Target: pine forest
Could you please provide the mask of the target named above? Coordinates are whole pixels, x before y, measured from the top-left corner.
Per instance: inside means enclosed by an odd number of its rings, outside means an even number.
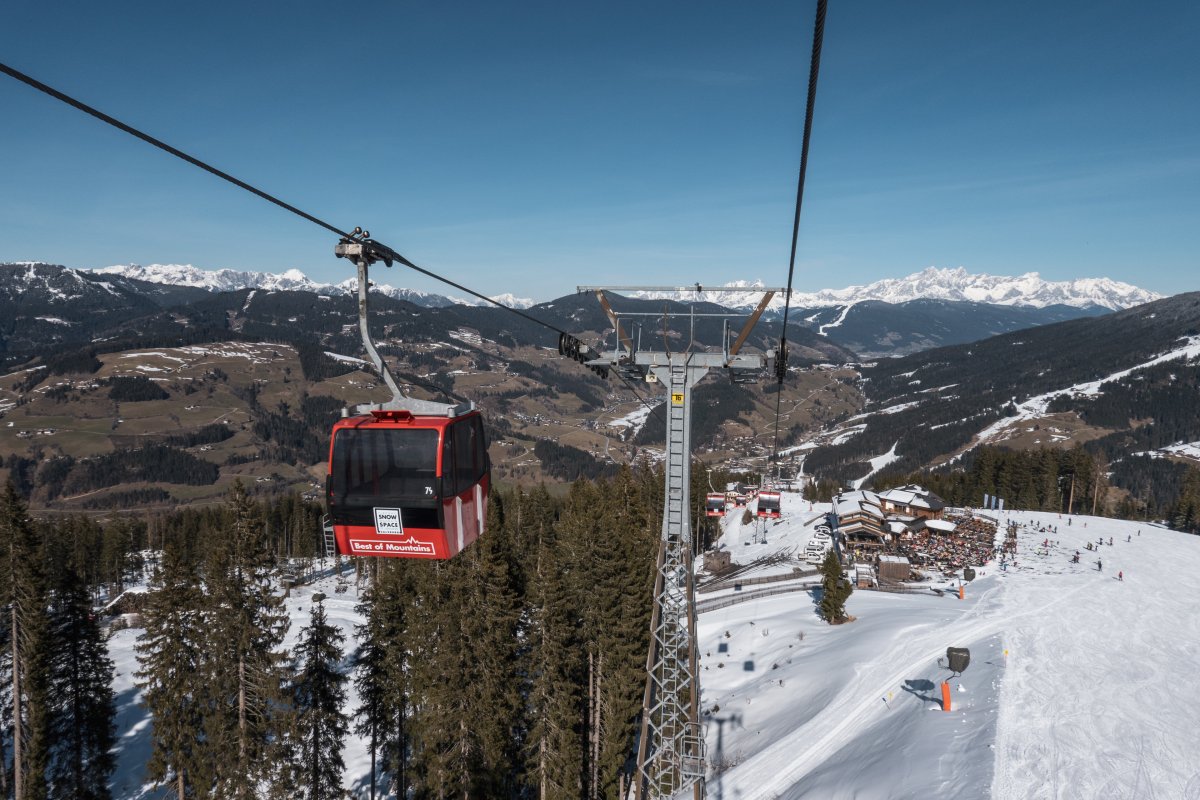
[[[140,609],[136,680],[154,724],[145,778],[176,798],[343,798],[343,744],[351,731],[368,743],[374,766],[371,796],[427,798],[616,798],[627,781],[642,700],[654,564],[660,527],[661,473],[624,468],[609,479],[576,481],[562,497],[541,488],[492,494],[487,533],[461,556],[446,562],[394,559],[355,560],[363,622],[348,642],[316,601],[290,653],[282,645],[289,622],[280,604],[299,562],[312,574],[333,566],[318,557],[320,507],[293,496],[259,500],[237,483],[221,507],[187,509],[154,518],[113,517],[103,524],[81,516],[34,521],[11,482],[3,494],[0,522],[5,543],[3,643],[3,768],[0,772],[0,798],[109,798],[116,730],[112,670],[97,609],[137,581],[149,582]],[[350,685],[357,689],[358,707],[346,702]]]

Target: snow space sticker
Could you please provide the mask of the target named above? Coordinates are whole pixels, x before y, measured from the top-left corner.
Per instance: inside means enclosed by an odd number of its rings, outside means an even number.
[[[404,535],[399,508],[374,508],[375,526],[377,534]]]

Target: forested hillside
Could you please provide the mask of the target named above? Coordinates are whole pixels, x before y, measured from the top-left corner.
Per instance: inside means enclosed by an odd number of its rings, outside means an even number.
[[[990,441],[1018,449],[1052,443],[1061,446],[1079,445],[1111,467],[1113,485],[1129,493],[1145,514],[1170,508],[1177,500],[1186,464],[1139,455],[1181,442],[1200,441],[1200,412],[1194,400],[1200,382],[1191,344],[1200,333],[1200,292],[1170,298],[1097,318],[1075,320],[1004,335],[973,344],[938,349],[865,367],[862,385],[869,401],[864,416],[847,420],[846,435],[836,444],[813,451],[805,461],[806,472],[842,485],[871,471],[867,462],[895,447],[898,460],[887,469],[904,472],[954,461],[973,446]]]
[[[873,478],[873,485],[878,489],[917,483],[931,489],[953,506],[982,506],[985,494],[1004,499],[1007,508],[1120,517],[1130,519],[1161,519],[1177,530],[1200,534],[1200,467],[1142,456],[1127,459],[1119,465],[1110,464],[1098,448],[1077,447],[1068,449],[1044,448],[1020,451],[984,445],[971,453],[961,468],[946,470],[923,470],[909,473],[888,470]],[[816,485],[808,492],[815,499],[820,495]]]
[[[917,299],[904,302],[885,302],[871,300],[840,306],[795,309],[795,315],[813,330],[820,330],[831,341],[856,352],[864,359],[887,358],[906,355],[933,348],[978,341],[1001,334],[1081,317],[1091,317],[1109,313],[1109,309],[1096,306],[1084,307],[1053,305],[1041,307],[930,299]]]
[[[238,478],[260,490],[318,492],[323,478],[330,426],[344,407],[383,400],[387,395],[363,359],[355,298],[300,291],[241,290],[216,293],[193,287],[169,287],[42,264],[0,267],[0,310],[8,310],[0,329],[0,420],[0,479],[11,477],[36,507],[88,510],[214,503]],[[558,353],[556,332],[499,308],[454,305],[435,309],[381,295],[371,299],[371,331],[405,391],[419,399],[473,401],[485,412],[496,481],[524,485],[609,474],[661,445],[661,435],[642,433],[638,412],[659,402],[658,387],[606,380]],[[735,414],[704,410],[704,434],[696,439],[710,460],[764,457],[766,444],[752,435],[774,411],[765,374],[761,384],[723,393],[738,404]],[[592,295],[572,295],[528,310],[535,318],[578,334],[599,349],[615,345],[601,306]],[[836,409],[854,408],[855,399],[817,374],[800,374],[785,390],[794,410],[787,429],[813,427]],[[684,330],[698,348],[721,345],[724,320],[712,317],[690,318],[686,304],[612,297],[616,308],[669,315],[676,325],[661,346],[682,347]],[[798,326],[790,334],[793,366],[852,361],[855,355]],[[761,322],[746,346],[770,349],[778,335],[778,323]],[[644,335],[661,337],[661,320],[655,320]],[[813,412],[800,399],[811,396],[824,406]],[[703,305],[701,313],[721,313],[719,306]]]

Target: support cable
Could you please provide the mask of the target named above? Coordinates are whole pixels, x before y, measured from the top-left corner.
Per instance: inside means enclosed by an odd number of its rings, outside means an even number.
[[[776,357],[776,374],[778,385],[776,400],[774,435],[771,460],[778,464],[782,387],[786,375],[788,354],[786,335],[798,241],[798,236],[812,127],[827,6],[827,0],[818,0],[816,11],[800,165],[797,183],[797,188],[786,293],[779,348]]]
[[[512,313],[542,327],[552,330],[561,336],[575,338],[571,334],[557,326],[539,319],[521,310],[506,305],[450,279],[417,265],[383,243],[365,237],[358,239],[351,233],[343,230],[211,165],[46,84],[0,61],[0,71],[37,90],[232,184],[347,240],[353,239],[369,244],[382,258],[395,261],[417,272],[494,306]],[[618,376],[651,413],[656,410],[623,376]]]

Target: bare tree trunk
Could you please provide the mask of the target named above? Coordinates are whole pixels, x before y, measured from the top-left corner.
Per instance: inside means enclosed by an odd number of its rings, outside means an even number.
[[[1070,489],[1067,512],[1069,515],[1073,513],[1073,502],[1075,487],[1075,474],[1072,472]]]
[[[469,793],[470,782],[469,759],[468,757],[470,749],[469,744],[470,736],[465,719],[460,719],[460,733],[462,745],[462,754],[460,779],[462,783],[462,800],[471,800]]]
[[[14,597],[11,615],[12,657],[13,724],[14,750],[14,797],[20,800],[23,795],[23,772],[22,768],[23,750],[23,735],[21,689],[20,675],[21,669],[19,641],[20,633],[16,601]]]
[[[177,790],[178,800],[186,800],[186,790],[184,772],[182,768],[179,768],[177,776]]]
[[[8,784],[7,763],[0,757],[0,797],[6,798],[9,796],[8,789]],[[0,735],[0,753],[6,753],[6,743]]]
[[[402,694],[398,712],[398,731],[399,735],[397,747],[398,751],[400,782],[398,798],[407,798],[407,756],[405,742],[405,731],[404,716],[405,710],[403,694]]]
[[[593,721],[592,786],[592,797],[596,800],[600,798],[599,778],[602,731],[602,702],[603,655],[601,651],[597,656],[597,661],[595,685],[595,699]]]
[[[244,657],[239,656],[238,665],[238,698],[239,760],[239,769],[246,769],[246,693],[245,664]]]
[[[584,758],[586,767],[587,785],[586,794],[587,800],[595,800],[595,795],[592,777],[594,773],[594,769],[591,763],[595,745],[595,675],[594,654],[589,648],[588,657],[588,689],[585,725],[587,732],[585,753]]]
[[[371,765],[370,772],[370,800],[376,800],[376,735],[375,725],[372,721],[370,740],[370,761]],[[376,719],[374,710],[372,708],[372,720]]]
[[[546,800],[547,791],[546,778],[546,739],[544,734],[539,743],[539,762],[538,766],[539,778],[539,800]]]
[[[319,754],[320,742],[319,727],[320,723],[318,722],[313,731],[311,774],[311,791],[310,798],[313,800],[319,800],[320,773],[319,770]]]

